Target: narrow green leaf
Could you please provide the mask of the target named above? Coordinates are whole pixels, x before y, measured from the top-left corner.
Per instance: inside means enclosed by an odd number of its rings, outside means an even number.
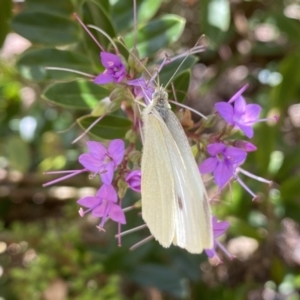
[[[185,100],[189,86],[190,82],[190,78],[191,74],[189,70],[187,70],[185,71],[175,78],[174,82],[174,86],[176,94],[176,98],[174,94],[173,96],[173,91],[170,93],[169,98],[174,100],[177,99],[177,101],[181,103]]]
[[[141,57],[151,56],[158,50],[167,46],[177,41],[181,35],[183,31],[185,24],[185,19],[180,17],[176,15],[165,15],[160,18],[152,21],[138,28],[137,37],[137,48]],[[133,47],[133,37],[134,33],[132,32],[124,37],[125,42],[128,47]]]
[[[112,19],[114,22],[118,31],[124,31],[129,29],[133,27],[133,11],[132,0],[122,0],[116,2],[112,9]],[[137,0],[137,21],[139,25],[142,22],[146,22],[152,18],[160,7],[162,0]]]
[[[297,97],[300,83],[300,76],[295,76],[300,68],[300,53],[296,52],[284,58],[281,62],[279,67],[279,71],[282,75],[282,82],[271,90],[271,99],[273,102],[273,106],[280,108],[284,112],[290,104],[294,102],[294,97]]]
[[[104,139],[109,139],[123,138],[132,125],[131,121],[125,118],[114,115],[108,115],[99,121],[89,132],[90,133],[95,136]],[[93,123],[99,118],[93,117],[84,117],[77,120],[78,124],[85,130]]]
[[[52,14],[44,12],[32,11],[24,11],[13,18],[11,25],[12,29],[19,34],[34,43],[49,45],[65,45],[76,42],[78,38],[78,28],[77,24],[69,19],[56,14]]]
[[[69,51],[65,51],[50,48],[33,50],[24,53],[19,59],[17,63],[17,67],[24,78],[32,80],[67,79],[79,77],[80,75],[73,73],[64,71],[60,71],[46,70],[45,66],[46,67],[55,67],[66,68],[88,73],[90,74],[93,73],[92,69],[90,66],[90,62],[87,57],[78,53]]]
[[[60,106],[76,109],[94,109],[100,100],[104,98],[109,96],[109,91],[100,86],[95,84],[92,82],[84,80],[79,80],[70,82],[54,84],[50,85],[44,92],[43,97],[47,100],[52,102]]]
[[[8,34],[9,30],[9,21],[11,16],[12,8],[12,1],[10,0],[4,0],[1,2],[0,17],[0,48],[2,46],[6,36]]]
[[[257,145],[263,145],[263,151],[257,151],[252,154],[256,157],[256,162],[260,162],[256,165],[258,175],[259,174],[263,177],[267,172],[270,160],[270,156],[272,152],[276,148],[275,145],[276,137],[277,127],[272,127],[265,123],[261,123],[257,125],[257,129],[255,129],[256,133],[254,137],[254,144]],[[268,137],[268,141],[266,144],[266,137]]]

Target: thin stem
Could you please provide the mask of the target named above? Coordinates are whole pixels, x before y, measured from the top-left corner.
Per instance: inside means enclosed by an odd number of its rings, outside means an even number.
[[[46,175],[53,174],[61,174],[68,173],[66,174],[73,173],[79,171],[83,171],[81,170],[65,170],[61,171],[47,171],[42,173]]]
[[[147,225],[145,224],[138,226],[129,230],[125,231],[121,233],[119,233],[116,235],[114,236],[117,237],[122,236],[138,231],[147,227]]]
[[[171,100],[168,101],[174,104],[187,109],[202,117],[202,118],[206,120],[208,119],[207,117],[196,110],[188,106],[178,102]]]
[[[100,117],[95,120],[81,135],[74,140],[73,139],[72,144],[76,143],[79,140],[88,133],[88,131],[96,125],[105,115],[104,115]]]
[[[54,180],[47,183],[43,184],[43,187],[46,187],[50,185],[54,184],[63,180],[65,180],[81,173],[88,171],[87,169],[82,169],[84,170],[80,170],[68,175],[62,177]]]
[[[266,179],[255,175],[243,169],[238,167],[237,170],[239,172],[244,174],[245,175],[258,181],[266,183],[270,185],[272,184],[272,181],[270,181]]]
[[[131,247],[130,246],[130,250],[134,250],[138,248],[140,246],[153,239],[154,238],[151,234],[150,236],[135,244]]]
[[[254,193],[238,176],[237,175],[236,179],[239,183],[249,194],[253,196],[253,201],[255,198],[256,200],[258,196],[255,194]]]
[[[104,49],[94,36],[87,27],[82,21],[76,13],[73,14],[76,19],[85,30],[90,36],[94,41],[96,44],[101,50],[102,51],[104,51]]]
[[[113,46],[115,50],[115,53],[118,54],[119,54],[119,51],[116,45],[109,35],[104,31],[102,29],[97,27],[93,25],[88,25],[87,27],[94,29],[99,32],[103,34],[111,43]],[[103,49],[102,51],[104,51]]]
[[[69,72],[81,75],[92,78],[96,78],[94,77],[96,76],[83,72],[72,69],[67,68],[55,67],[45,67],[46,70],[50,70],[63,71]]]

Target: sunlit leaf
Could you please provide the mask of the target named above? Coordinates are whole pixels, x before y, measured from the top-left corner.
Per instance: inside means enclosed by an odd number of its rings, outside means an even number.
[[[104,139],[109,139],[124,138],[126,132],[130,129],[132,125],[131,121],[125,118],[114,115],[108,115],[103,118],[94,126],[92,128],[89,133],[97,137]],[[84,117],[78,120],[79,125],[85,130],[99,118],[93,117]]]
[[[133,13],[132,0],[120,0],[122,1],[117,1],[115,5],[113,5],[112,10],[112,16],[118,30],[119,31],[124,31],[133,26]],[[137,23],[145,22],[149,20],[156,12],[161,4],[162,0],[137,0]]]
[[[82,80],[79,80],[70,82],[54,84],[50,85],[44,92],[43,97],[47,100],[52,102],[60,106],[76,109],[94,109],[100,100],[104,98],[109,96],[109,91],[100,86],[93,83],[93,82]]]
[[[137,37],[137,48],[139,52],[141,57],[149,56],[154,54],[157,51],[177,41],[181,35],[183,31],[185,24],[185,19],[175,15],[164,15],[158,19],[151,21],[144,25],[138,28]],[[133,47],[133,32],[124,37],[125,42],[128,47]]]

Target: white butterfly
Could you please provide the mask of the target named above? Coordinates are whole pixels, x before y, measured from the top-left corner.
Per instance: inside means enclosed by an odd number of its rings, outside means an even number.
[[[191,151],[189,143],[180,122],[170,108],[168,101],[168,95],[162,87],[158,87],[153,94],[151,104],[145,108],[142,114],[143,118],[144,144],[141,169],[142,173],[141,189],[142,199],[142,216],[155,239],[164,247],[169,247],[172,243],[181,247],[192,253],[201,253],[204,249],[213,247],[213,239],[210,208],[205,188],[195,160]]]

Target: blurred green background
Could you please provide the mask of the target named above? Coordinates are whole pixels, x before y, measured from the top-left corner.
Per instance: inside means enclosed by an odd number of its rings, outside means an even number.
[[[116,0],[31,0],[21,1],[1,0],[0,7],[0,250],[0,300],[123,299],[266,299],[300,299],[300,232],[298,222],[300,218],[300,100],[300,2],[296,0],[235,0],[176,0],[171,1],[153,0],[138,1],[139,49],[142,55],[153,59],[161,49],[171,55],[191,48],[201,35],[206,34],[200,41],[207,46],[207,51],[198,56],[191,72],[182,73],[190,82],[187,103],[207,114],[212,113],[214,102],[228,99],[247,81],[250,85],[245,95],[248,101],[262,105],[262,117],[279,116],[279,123],[270,122],[257,124],[253,141],[259,150],[248,155],[244,168],[257,175],[274,181],[272,187],[245,177],[245,182],[261,196],[259,202],[252,202],[251,197],[238,184],[234,183],[232,201],[227,190],[213,208],[219,219],[231,221],[231,227],[222,241],[227,248],[237,258],[231,261],[221,254],[224,263],[216,267],[211,265],[205,255],[192,255],[176,247],[164,249],[152,241],[131,252],[128,248],[148,235],[143,231],[123,237],[123,247],[118,247],[114,236],[117,226],[108,222],[105,233],[97,231],[95,219],[78,217],[77,199],[96,190],[97,184],[84,175],[75,177],[48,188],[43,188],[42,184],[54,177],[43,175],[45,171],[81,168],[76,159],[84,149],[84,139],[74,145],[70,144],[82,131],[79,126],[72,126],[77,118],[88,114],[107,93],[99,87],[83,82],[84,94],[80,81],[72,81],[71,87],[61,83],[83,77],[70,73],[46,70],[45,66],[69,68],[96,75],[103,70],[99,61],[99,50],[71,15],[78,12],[86,24],[99,26],[114,38],[120,35],[129,43],[133,33],[132,0]],[[141,224],[141,219],[135,210],[126,214],[128,223],[125,230]],[[115,134],[122,137],[129,128],[126,122],[120,125],[112,124]],[[125,206],[134,203],[140,196],[128,191],[123,202]],[[102,45],[107,48],[110,42],[101,35],[95,34]]]

